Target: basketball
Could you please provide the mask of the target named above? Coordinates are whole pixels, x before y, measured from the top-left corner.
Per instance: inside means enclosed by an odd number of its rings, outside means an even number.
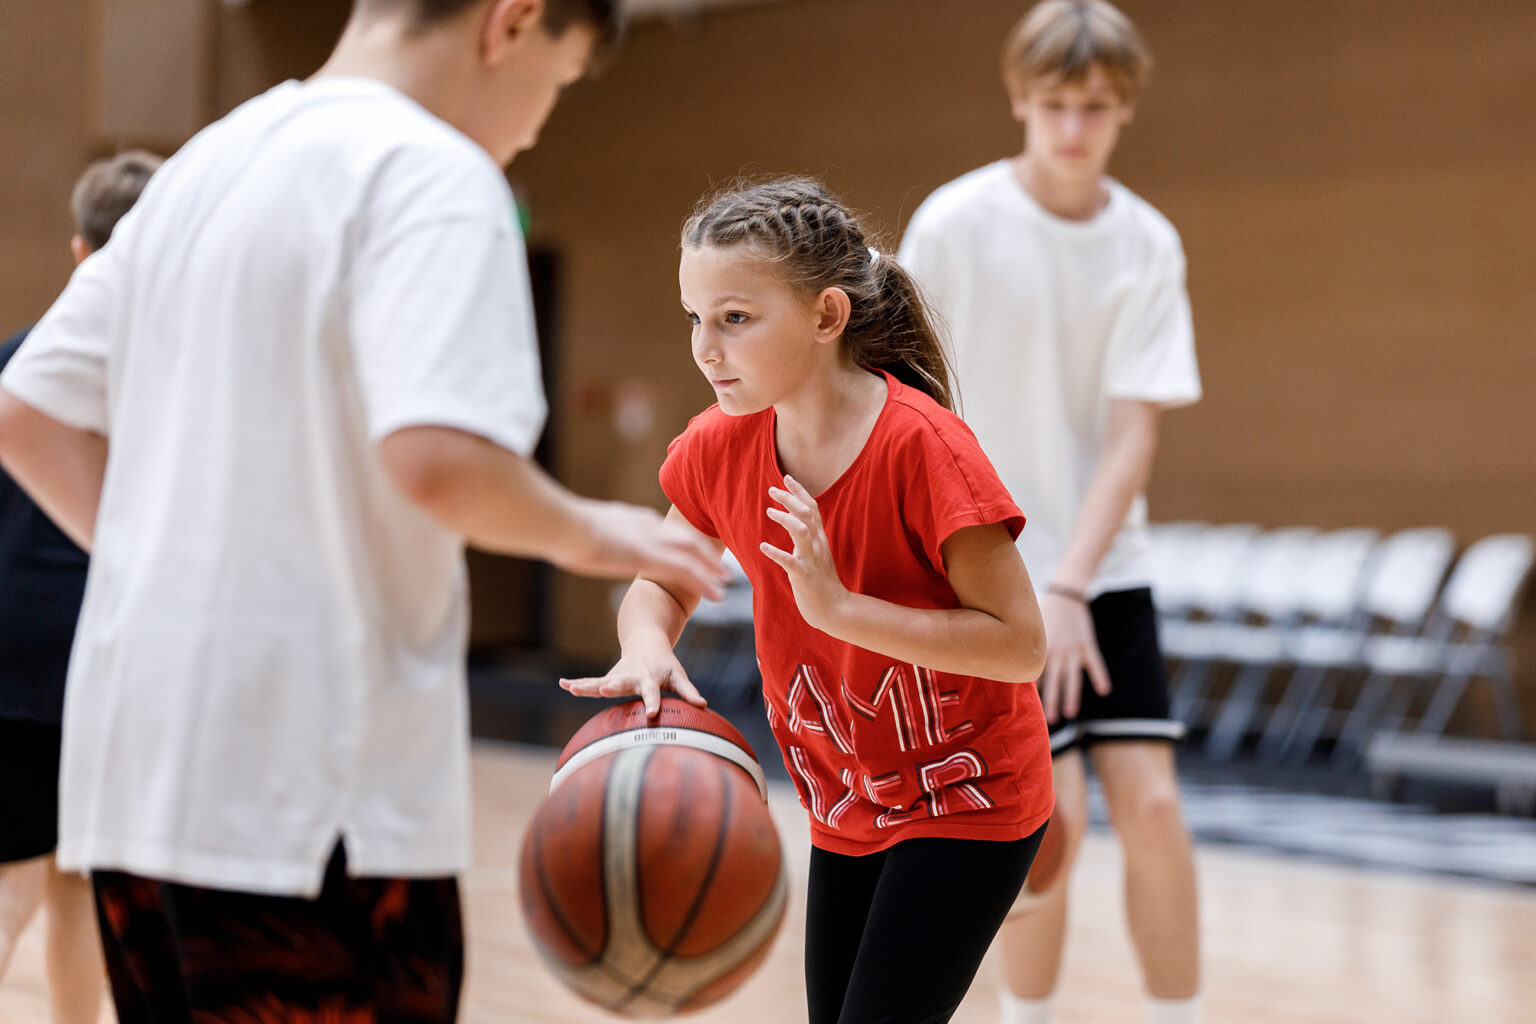
[[[1060,874],[1065,864],[1066,843],[1064,837],[1064,830],[1061,826],[1052,827],[1053,823],[1048,823],[1035,859],[1026,878],[1025,889],[1034,894],[1041,894],[1048,890]]]
[[[544,961],[575,994],[609,1011],[633,1017],[659,1017],[701,1009],[733,992],[766,956],[784,915],[788,892],[779,840],[760,788],[761,773],[691,742],[696,732],[749,752],[744,740],[722,718],[673,700],[657,720],[672,724],[649,725],[640,702],[608,708],[587,724],[562,754],[554,788],[535,814],[525,834],[521,854],[520,890],[524,920]],[[681,739],[661,738],[672,731]]]
[[[657,716],[653,719],[646,714],[643,702],[636,700],[612,705],[592,717],[572,737],[561,751],[551,783],[551,791],[584,764],[626,747],[651,744],[665,744],[691,746],[723,758],[737,765],[752,778],[762,799],[768,798],[765,777],[750,745],[738,730],[724,717],[675,697],[663,696]]]

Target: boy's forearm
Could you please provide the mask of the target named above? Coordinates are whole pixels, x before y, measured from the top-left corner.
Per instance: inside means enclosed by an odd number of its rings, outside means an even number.
[[[463,535],[469,544],[497,553],[545,559],[557,563],[576,559],[595,541],[588,526],[588,507],[598,504],[568,492],[531,461],[487,440],[447,428],[422,427],[402,430],[382,441],[379,449],[389,471],[406,496],[444,525]]]
[[[697,532],[664,520],[655,510],[625,503],[587,499],[567,491],[530,460],[481,437],[446,427],[413,427],[394,432],[379,443],[379,453],[387,472],[405,496],[428,515],[472,544],[490,551],[542,559],[577,574],[622,579],[645,573],[671,585],[686,586],[700,593],[715,594],[723,580],[718,554]]]
[[[559,485],[534,463],[509,453],[484,473],[468,473],[451,517],[460,524],[467,542],[484,550],[523,557],[542,558],[560,566],[581,560],[596,543],[589,517],[598,502],[575,495]]]
[[[53,418],[0,389],[0,464],[78,546],[90,550],[107,462],[108,440],[100,434],[75,428]]]
[[[1007,682],[1024,682],[1036,679],[1044,663],[1044,635],[974,608],[942,609],[913,608],[850,592],[822,629],[834,638],[904,663],[915,664],[931,670]]]
[[[1056,568],[1050,583],[1077,591],[1086,591],[1121,527],[1133,501],[1147,487],[1157,446],[1157,408],[1147,403],[1127,403],[1113,412],[1109,436],[1083,501],[1079,518],[1062,558]]]

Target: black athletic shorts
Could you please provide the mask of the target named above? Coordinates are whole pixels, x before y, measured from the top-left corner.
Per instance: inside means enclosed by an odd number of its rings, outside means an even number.
[[[1156,614],[1150,588],[1102,593],[1090,602],[1096,637],[1110,677],[1111,691],[1106,697],[1095,693],[1084,673],[1079,713],[1074,719],[1059,718],[1050,731],[1052,754],[1059,754],[1078,746],[1113,740],[1180,740],[1185,732],[1183,724],[1171,718],[1167,677],[1157,634]]]
[[[57,845],[58,795],[61,741],[61,728],[58,724],[17,719],[0,719],[0,863],[10,863],[34,858],[52,853]]]
[[[321,893],[315,899],[249,894],[163,882],[115,871],[96,871],[93,878],[107,970],[119,1021],[123,1024],[352,1024],[452,1024],[456,1020],[464,965],[463,931],[457,881],[453,878],[351,878],[345,872],[345,854],[339,844],[329,863]]]

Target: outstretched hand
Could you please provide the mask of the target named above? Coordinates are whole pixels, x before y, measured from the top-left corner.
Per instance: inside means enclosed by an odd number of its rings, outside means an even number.
[[[798,607],[805,621],[815,627],[824,629],[848,594],[833,562],[817,503],[808,490],[786,473],[783,488],[771,487],[768,495],[783,508],[767,508],[767,516],[787,531],[793,544],[789,552],[764,541],[759,550],[783,569],[788,577]]]
[[[591,526],[592,545],[581,557],[562,563],[561,567],[579,574],[618,577],[642,575],[661,584],[716,600],[722,596],[727,574],[720,562],[719,547],[684,523],[668,521],[652,509],[615,502],[589,502],[587,519]]]
[[[641,656],[624,655],[603,677],[559,680],[561,687],[576,696],[609,698],[636,695],[640,696],[650,718],[659,714],[662,691],[670,692],[699,707],[707,707],[707,702],[698,691],[670,649],[665,653],[658,652]]]

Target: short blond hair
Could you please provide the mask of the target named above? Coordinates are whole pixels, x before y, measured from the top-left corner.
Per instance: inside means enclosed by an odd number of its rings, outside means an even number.
[[[129,150],[115,156],[92,163],[78,181],[72,194],[72,209],[77,233],[93,252],[105,246],[118,222],[136,203],[150,178],[163,162],[163,157],[143,150]]]
[[[1147,84],[1153,64],[1151,55],[1134,24],[1108,0],[1044,0],[1029,11],[1010,34],[1004,48],[1002,64],[1004,81],[1011,95],[1021,97],[1037,83],[1082,83],[1095,63],[1105,70],[1123,100],[1133,103]]]

